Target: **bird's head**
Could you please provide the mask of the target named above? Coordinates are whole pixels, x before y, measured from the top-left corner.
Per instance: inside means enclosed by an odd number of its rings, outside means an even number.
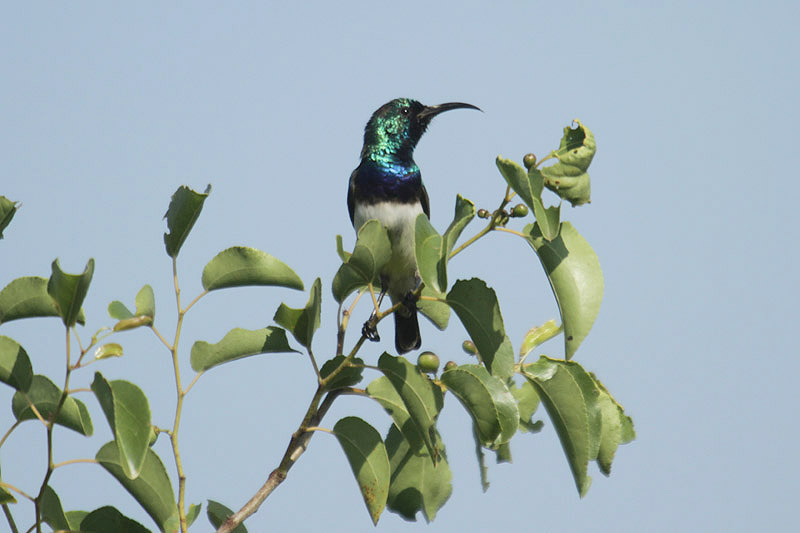
[[[397,98],[385,104],[375,111],[366,126],[362,154],[362,158],[371,155],[396,158],[410,161],[415,147],[417,143],[434,117],[443,112],[455,109],[464,108],[481,110],[474,105],[456,102],[442,104],[434,106],[426,106],[415,100],[406,98]]]

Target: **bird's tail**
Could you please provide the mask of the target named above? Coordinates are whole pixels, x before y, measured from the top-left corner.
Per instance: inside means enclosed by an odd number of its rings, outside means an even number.
[[[412,350],[420,349],[421,343],[421,339],[416,309],[407,314],[399,310],[394,313],[395,323],[395,340],[396,348],[399,354],[403,354]]]

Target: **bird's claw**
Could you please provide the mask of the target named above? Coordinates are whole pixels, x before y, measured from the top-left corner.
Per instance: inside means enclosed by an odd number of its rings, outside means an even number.
[[[371,316],[364,324],[362,328],[362,335],[367,339],[373,342],[380,342],[380,337],[377,330],[375,317]]]

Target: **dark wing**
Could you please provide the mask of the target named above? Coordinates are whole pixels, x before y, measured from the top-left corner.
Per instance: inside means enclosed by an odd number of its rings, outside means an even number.
[[[354,224],[355,198],[355,177],[358,171],[357,167],[351,174],[349,184],[347,199],[347,203],[351,224]]]
[[[419,195],[419,200],[422,207],[423,211],[430,220],[430,215],[429,198],[426,190],[424,186],[425,185],[421,185]]]

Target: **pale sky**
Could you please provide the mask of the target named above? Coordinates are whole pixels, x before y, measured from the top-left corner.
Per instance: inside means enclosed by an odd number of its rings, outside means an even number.
[[[349,248],[355,242],[345,203],[348,176],[357,163],[365,121],[378,106],[395,97],[411,97],[428,104],[463,100],[485,111],[448,113],[435,119],[415,154],[431,199],[432,223],[442,232],[451,219],[456,193],[493,210],[506,188],[493,162],[498,154],[520,161],[527,151],[543,155],[558,145],[562,129],[577,117],[594,132],[599,150],[591,167],[592,204],[561,210],[595,249],[605,274],[605,298],[594,328],[574,358],[599,377],[634,419],[638,439],[618,450],[610,479],[591,466],[594,482],[586,497],[579,500],[556,434],[543,408],[544,430],[512,440],[513,465],[490,465],[491,489],[481,492],[468,415],[450,397],[439,423],[454,475],[454,493],[431,526],[384,512],[378,530],[455,532],[527,528],[542,531],[781,531],[793,524],[798,483],[795,381],[800,368],[795,338],[799,188],[794,165],[798,88],[796,2],[760,2],[584,3],[484,2],[326,3],[156,3],[8,4],[0,18],[0,194],[24,204],[0,242],[0,287],[23,275],[48,276],[53,258],[68,272],[80,272],[91,256],[96,262],[94,281],[84,305],[88,321],[81,338],[113,323],[105,311],[110,300],[132,304],[139,287],[151,283],[156,293],[156,325],[172,336],[175,320],[171,267],[162,240],[169,197],[181,183],[200,191],[212,183],[211,197],[180,255],[179,272],[185,298],[199,294],[201,269],[218,251],[237,244],[261,248],[292,266],[309,287],[318,275],[323,281],[323,325],[314,340],[318,359],[335,348],[335,307],[329,284],[339,264],[334,248],[337,233]],[[196,531],[209,531],[204,505],[211,498],[238,510],[277,464],[313,393],[315,378],[305,355],[263,355],[215,368],[201,378],[186,400],[181,436],[190,503],[204,503]],[[336,438],[320,433],[284,483],[246,525],[250,531],[369,531],[373,528]],[[557,309],[538,261],[524,242],[496,233],[452,262],[449,279],[480,277],[497,290],[509,335],[516,349],[526,329],[556,316]],[[255,287],[212,293],[188,314],[182,338],[184,372],[190,379],[189,350],[194,340],[218,341],[229,329],[266,327],[281,301],[300,308],[308,294]],[[171,425],[174,397],[169,354],[148,330],[120,334],[126,356],[77,372],[73,385],[87,387],[96,372],[137,383],[148,395],[156,425]],[[91,510],[109,503],[153,530],[154,523],[125,491],[98,465],[73,465],[56,470],[51,482],[66,509]],[[27,421],[0,450],[3,479],[35,494],[46,459],[42,427]],[[0,331],[25,346],[37,371],[63,381],[63,330],[56,318],[4,323]],[[88,440],[64,428],[56,432],[56,461],[92,456],[112,435],[92,394],[78,393],[92,413],[96,434]],[[444,334],[423,322],[423,347],[462,364],[470,360],[459,347],[466,334],[454,318]],[[367,399],[345,398],[322,421],[326,428],[348,414],[364,417],[384,434],[390,419]],[[361,355],[368,363],[393,346],[391,324],[381,324],[385,345],[368,345]],[[31,504],[12,506],[20,524],[30,525]],[[14,422],[10,406],[0,413],[0,434]],[[155,446],[174,476],[167,440]],[[563,344],[550,341],[541,351],[560,358]],[[0,386],[0,403],[10,404],[12,389]]]

